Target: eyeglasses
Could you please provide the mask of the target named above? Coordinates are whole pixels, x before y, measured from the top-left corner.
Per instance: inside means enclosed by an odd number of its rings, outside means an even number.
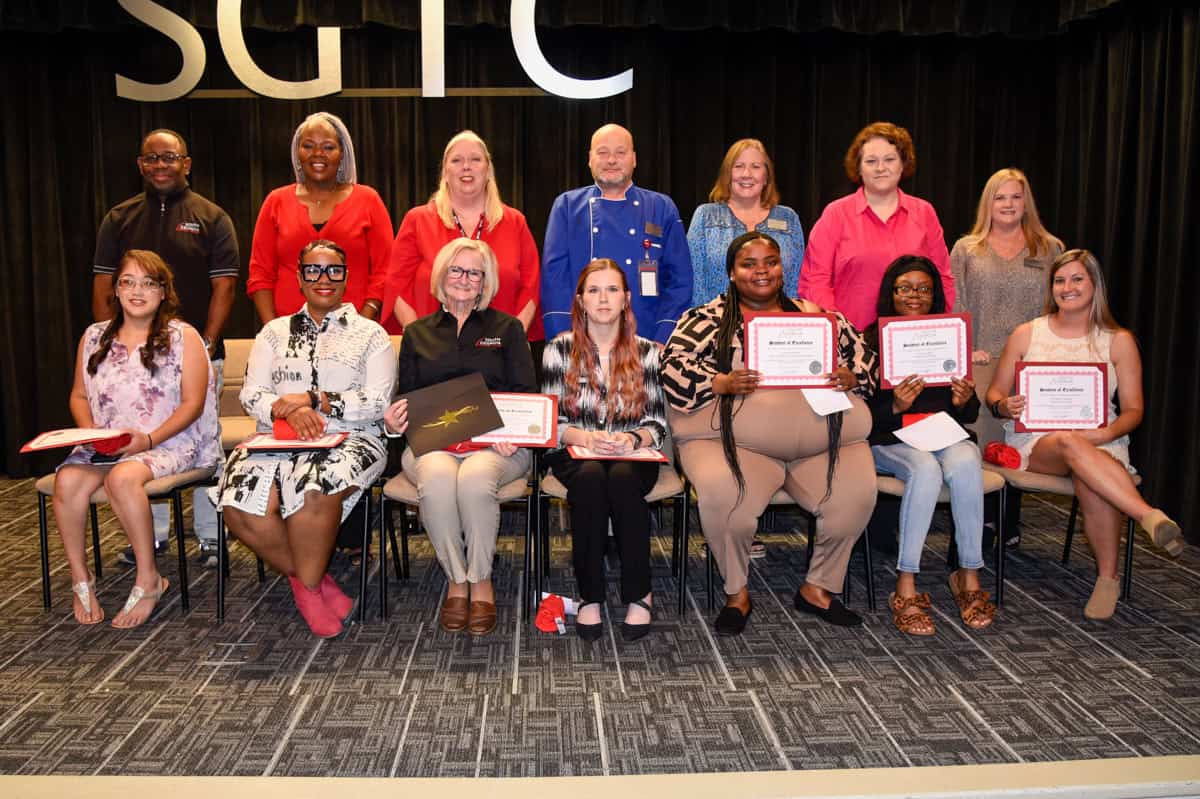
[[[143,164],[151,166],[157,165],[160,161],[165,165],[170,166],[188,157],[172,152],[166,152],[162,153],[147,153],[139,156],[139,161]]]
[[[121,278],[116,282],[119,289],[126,291],[131,291],[138,287],[147,292],[164,288],[161,282],[152,278],[147,277],[139,280],[132,277],[126,276]]]
[[[481,282],[484,276],[484,271],[476,269],[468,269],[455,265],[448,267],[448,275],[453,278],[461,278],[465,275],[470,282],[475,283]]]
[[[301,276],[305,282],[317,283],[323,274],[327,276],[331,282],[343,282],[346,277],[347,267],[342,264],[303,263],[300,267]]]
[[[933,288],[930,286],[922,286],[916,287],[906,284],[901,284],[894,287],[894,293],[901,296],[908,296],[914,293],[922,297],[926,297],[932,294]]]

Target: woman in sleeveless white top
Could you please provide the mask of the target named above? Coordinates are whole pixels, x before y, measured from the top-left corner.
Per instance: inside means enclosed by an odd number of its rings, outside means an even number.
[[[1139,521],[1157,545],[1176,557],[1183,549],[1182,530],[1164,512],[1147,504],[1134,485],[1128,461],[1128,434],[1140,424],[1143,414],[1140,355],[1132,333],[1118,326],[1108,309],[1103,276],[1098,262],[1088,250],[1074,249],[1061,254],[1049,268],[1045,315],[1016,328],[1007,341],[986,397],[994,415],[1011,420],[1005,423],[1008,443],[1021,452],[1022,468],[1039,473],[1071,477],[1084,519],[1084,530],[1095,554],[1098,578],[1083,614],[1092,619],[1107,619],[1113,614],[1120,591],[1117,575],[1118,551],[1124,514]],[[1017,361],[1101,361],[1106,363],[1109,383],[1120,402],[1120,414],[1110,395],[1107,426],[1098,429],[1015,434],[1012,421],[1021,415],[1026,403],[1022,395],[1010,395]]]
[[[1042,316],[1030,321],[1030,342],[1022,361],[1103,362],[1107,364],[1107,379],[1110,392],[1106,421],[1111,425],[1118,417],[1115,400],[1118,392],[1119,376],[1111,358],[1111,349],[1115,331],[1096,328],[1090,336],[1064,338],[1055,334],[1048,323],[1049,316]],[[1028,469],[1031,454],[1038,441],[1048,433],[1042,432],[1015,432],[1012,419],[1004,422],[1005,440],[1021,454],[1021,468]],[[1113,440],[1098,444],[1098,448],[1108,452],[1131,473],[1136,473],[1129,460],[1129,435],[1125,434]]]

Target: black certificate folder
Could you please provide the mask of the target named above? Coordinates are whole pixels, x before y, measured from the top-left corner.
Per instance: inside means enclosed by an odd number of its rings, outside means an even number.
[[[482,435],[502,427],[503,422],[481,374],[476,372],[410,392],[404,396],[408,401],[408,419],[407,440],[415,455],[420,456],[432,451],[443,449],[478,435]]]

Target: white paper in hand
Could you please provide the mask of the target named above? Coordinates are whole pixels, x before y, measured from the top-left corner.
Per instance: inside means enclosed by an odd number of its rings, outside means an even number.
[[[801,391],[814,412],[821,416],[827,416],[834,413],[850,410],[853,406],[845,392],[839,392],[832,389],[818,388],[802,388]]]
[[[894,432],[896,438],[919,450],[931,452],[940,450],[958,442],[969,438],[967,431],[963,428],[944,410]]]

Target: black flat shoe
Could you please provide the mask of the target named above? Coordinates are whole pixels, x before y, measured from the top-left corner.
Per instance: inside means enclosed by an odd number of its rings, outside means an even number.
[[[798,588],[794,598],[794,604],[797,610],[813,615],[825,622],[836,626],[849,627],[861,625],[863,619],[859,615],[847,609],[836,597],[831,597],[829,608],[822,608],[807,601]]]
[[[620,626],[622,639],[627,642],[635,641],[642,638],[647,635],[651,626],[651,622],[647,622],[642,624],[631,624],[624,620]],[[632,603],[643,608],[648,612],[652,614],[652,608],[650,604],[639,598]]]
[[[733,636],[740,635],[743,631],[753,610],[751,605],[744,614],[736,607],[726,605],[720,612],[715,620],[714,625],[718,633],[723,636]]]
[[[600,639],[603,633],[603,627],[602,622],[591,624],[584,624],[577,621],[574,626],[579,638],[589,643],[594,642]],[[582,610],[586,605],[599,603],[586,603],[580,606],[579,610]]]

